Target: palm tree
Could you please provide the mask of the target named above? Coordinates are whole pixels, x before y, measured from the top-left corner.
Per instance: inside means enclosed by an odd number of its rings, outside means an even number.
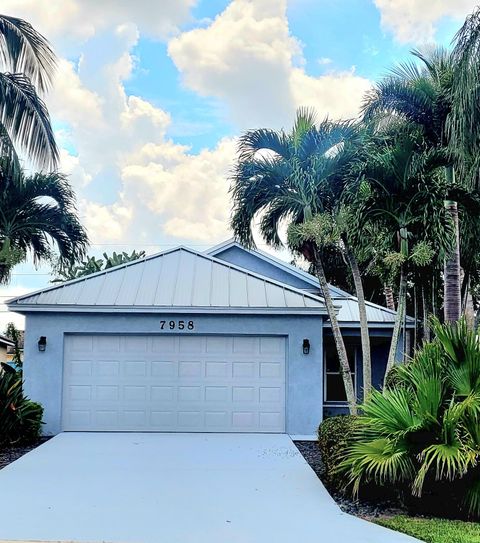
[[[382,259],[399,276],[398,303],[385,377],[395,363],[401,328],[405,318],[407,295],[407,279],[413,265],[428,265],[436,254],[441,255],[450,248],[452,235],[450,222],[446,221],[442,203],[446,191],[444,179],[437,173],[445,162],[444,154],[424,146],[423,135],[417,130],[412,130],[409,124],[396,124],[393,128],[393,136],[385,134],[383,143],[378,136],[367,148],[367,159],[363,167],[363,174],[358,183],[358,192],[367,192],[357,211],[360,237],[365,229],[374,226],[386,234],[388,243]],[[363,186],[368,182],[368,190]]]
[[[246,246],[254,246],[253,232],[256,219],[260,221],[258,227],[262,238],[272,247],[282,247],[280,232],[285,224],[300,225],[322,215],[331,213],[338,199],[339,187],[343,184],[342,175],[348,168],[352,159],[347,142],[355,132],[351,124],[325,120],[316,126],[314,112],[301,109],[297,113],[293,129],[290,133],[265,129],[248,131],[239,140],[239,159],[232,176],[232,189],[234,206],[231,224],[236,237]],[[331,297],[322,259],[322,248],[313,241],[305,239],[292,248],[314,265],[329,316],[350,411],[356,414],[356,397],[345,346],[336,315],[336,311]]]
[[[86,232],[79,222],[75,207],[75,195],[65,176],[56,172],[45,174],[37,173],[27,178],[22,172],[19,176],[8,176],[9,169],[2,167],[4,160],[0,161],[0,283],[8,282],[12,267],[16,264],[25,260],[30,252],[35,264],[53,259],[56,248],[61,262],[68,263],[84,257],[88,240]]]
[[[58,152],[47,108],[37,92],[46,92],[51,82],[55,67],[55,56],[47,40],[26,21],[10,16],[0,15],[0,156],[7,156],[9,165],[18,168],[18,161],[14,146],[18,145],[32,163],[42,168],[54,168],[58,161]]]
[[[427,490],[437,489],[430,494],[435,499],[448,493],[449,499],[437,504],[450,514],[458,507],[457,514],[466,510],[471,516],[480,517],[480,486],[479,482],[480,442],[480,347],[476,332],[469,329],[464,319],[442,325],[434,318],[432,326],[436,339],[418,351],[411,362],[395,368],[390,385],[381,392],[375,391],[362,407],[362,414],[358,422],[358,430],[341,466],[356,494],[366,482],[382,486],[390,485],[397,489],[404,488],[418,498]],[[424,497],[422,502],[429,501]]]
[[[447,184],[454,189],[457,184],[455,178],[455,157],[449,150],[449,139],[448,124],[452,106],[452,91],[456,71],[454,57],[443,48],[437,48],[426,54],[416,51],[412,53],[420,63],[410,62],[402,64],[393,69],[389,75],[379,83],[367,97],[364,106],[364,116],[369,121],[375,120],[381,125],[389,122],[394,118],[400,118],[421,128],[424,140],[431,148],[444,153],[446,159],[445,174]],[[456,242],[445,261],[444,272],[444,311],[445,321],[457,321],[461,314],[461,282],[459,226],[457,202],[450,199],[447,192],[445,204],[446,212],[454,225]]]
[[[453,106],[449,125],[454,151],[460,155],[462,159],[473,160],[473,166],[478,169],[479,160],[478,145],[480,133],[480,67],[478,61],[480,49],[480,7],[477,7],[473,13],[467,17],[464,23],[454,38],[453,58],[455,62],[455,70],[452,88]],[[478,177],[474,180],[478,182]]]
[[[70,263],[66,266],[58,263],[56,272],[57,276],[51,283],[57,283],[71,280],[114,267],[141,259],[145,257],[145,251],[138,251],[134,250],[130,255],[126,252],[118,253],[114,252],[110,255],[103,253],[104,260],[91,256],[87,256],[86,260],[79,263]]]

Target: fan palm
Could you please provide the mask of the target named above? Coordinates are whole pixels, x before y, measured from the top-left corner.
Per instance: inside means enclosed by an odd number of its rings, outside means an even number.
[[[22,172],[19,176],[8,176],[8,168],[0,168],[0,283],[5,283],[9,280],[12,267],[25,259],[30,252],[35,263],[50,261],[56,249],[62,262],[66,263],[77,260],[84,256],[88,240],[86,232],[79,222],[75,208],[75,195],[65,176],[56,172],[45,174],[37,173],[27,178]]]
[[[441,324],[437,319],[431,324],[437,338],[418,351],[411,362],[395,368],[391,384],[381,392],[375,391],[363,406],[357,432],[340,467],[356,493],[365,483],[372,482],[379,485],[405,485],[414,496],[420,496],[426,487],[441,484],[447,484],[450,510],[456,502],[461,511],[466,509],[471,516],[480,517],[480,489],[479,481],[480,440],[480,346],[475,332],[468,329],[465,319],[453,323]]]
[[[55,167],[58,161],[58,152],[47,109],[37,91],[44,92],[49,86],[55,69],[55,56],[47,40],[26,21],[10,16],[0,15],[0,156],[8,156],[10,166],[18,167],[17,156],[13,145],[18,145],[32,163],[41,167]]]
[[[292,132],[288,133],[265,129],[249,131],[240,138],[239,157],[233,176],[232,190],[234,206],[231,224],[236,237],[247,246],[254,246],[253,232],[255,220],[259,219],[259,233],[269,245],[276,247],[282,246],[280,234],[282,227],[289,224],[300,225],[322,216],[332,217],[343,183],[343,175],[349,167],[354,154],[347,149],[347,143],[356,133],[351,123],[333,122],[325,120],[317,126],[313,112],[299,109]],[[350,411],[356,412],[356,398],[346,350],[328,285],[322,260],[322,248],[313,240],[304,238],[291,249],[303,255],[314,266],[327,309],[338,354],[340,367]]]
[[[448,124],[453,105],[452,92],[456,70],[455,59],[446,49],[438,48],[426,54],[416,51],[412,52],[418,62],[408,62],[395,67],[388,76],[377,84],[364,103],[365,118],[370,121],[374,120],[381,125],[387,124],[396,118],[400,118],[421,129],[424,140],[430,148],[444,153],[446,159],[445,174],[447,184],[454,189],[456,185],[454,168],[455,164],[454,154],[449,152],[449,141]],[[455,228],[457,241],[453,246],[450,254],[445,262],[444,275],[444,312],[446,321],[454,321],[460,317],[461,310],[460,244],[457,202],[449,199],[445,201],[446,210]],[[445,198],[450,198],[448,192]]]

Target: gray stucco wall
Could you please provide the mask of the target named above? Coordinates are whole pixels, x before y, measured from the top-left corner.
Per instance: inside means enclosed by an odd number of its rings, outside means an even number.
[[[181,332],[185,334],[256,335],[284,335],[287,341],[286,364],[286,432],[292,435],[314,435],[322,417],[323,389],[322,316],[206,315],[194,315],[195,330]],[[60,313],[32,313],[27,316],[26,325],[24,373],[26,392],[31,399],[40,402],[44,408],[44,435],[52,435],[61,431],[64,337],[67,333],[160,334],[159,320],[180,319],[191,320],[193,315],[143,314],[98,314]],[[47,336],[46,352],[38,352],[37,341],[40,336]],[[308,338],[311,344],[310,355],[302,354],[302,340]]]

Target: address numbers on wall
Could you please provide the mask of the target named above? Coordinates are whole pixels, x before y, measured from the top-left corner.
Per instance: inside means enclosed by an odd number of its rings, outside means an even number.
[[[183,321],[185,320],[171,320],[167,321],[163,319],[160,323],[160,330],[195,330],[195,324],[193,320]]]

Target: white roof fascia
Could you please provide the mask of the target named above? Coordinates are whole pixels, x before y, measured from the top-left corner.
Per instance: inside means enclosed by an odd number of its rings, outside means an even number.
[[[21,314],[26,313],[37,312],[41,313],[46,312],[85,313],[131,313],[144,314],[148,313],[163,314],[224,314],[228,313],[239,314],[266,314],[275,315],[292,314],[300,315],[304,314],[313,315],[326,315],[326,308],[314,308],[310,307],[300,308],[244,307],[216,307],[208,306],[204,307],[180,306],[112,306],[87,305],[83,306],[54,304],[50,305],[30,304],[32,305],[24,304],[17,306],[13,306],[11,310]]]

